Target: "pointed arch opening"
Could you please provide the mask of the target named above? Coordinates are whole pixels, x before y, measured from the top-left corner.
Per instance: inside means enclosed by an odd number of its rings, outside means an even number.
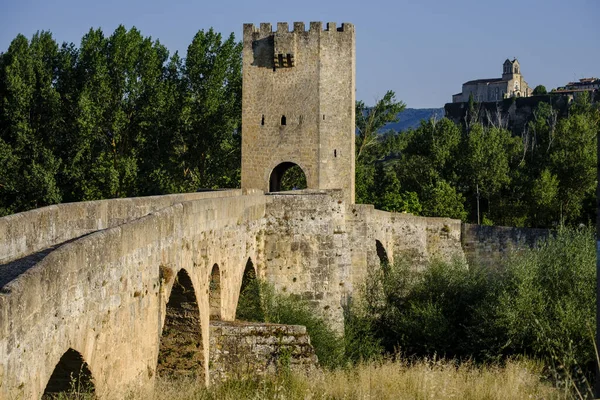
[[[292,162],[283,162],[276,166],[270,174],[269,192],[274,192],[307,189],[307,184],[306,175],[300,166]]]
[[[42,398],[44,400],[64,398],[71,398],[72,395],[87,394],[93,394],[95,391],[92,375],[88,365],[84,360],[82,355],[70,347],[63,355],[57,364],[47,384],[44,392]]]
[[[202,381],[204,376],[203,360],[203,351],[199,309],[192,281],[185,270],[181,269],[176,276],[166,308],[166,313],[159,348],[157,371],[158,375],[164,377],[181,378],[185,377],[198,379]]]
[[[389,259],[387,253],[387,252],[382,244],[379,240],[376,240],[376,250],[380,263],[380,265],[384,272],[387,272],[389,269]]]
[[[255,266],[250,258],[247,261],[242,279],[239,298],[236,310],[236,319],[240,320],[261,322],[264,321],[264,314],[261,303],[260,284],[257,278]]]
[[[210,316],[210,320],[221,320],[221,281],[220,270],[218,264],[214,264],[211,272],[209,286],[209,294]]]

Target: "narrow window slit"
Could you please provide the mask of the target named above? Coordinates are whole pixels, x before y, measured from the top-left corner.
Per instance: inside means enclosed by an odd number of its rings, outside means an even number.
[[[261,125],[263,125],[264,127],[265,122],[265,118],[263,114],[261,120]]]
[[[337,157],[337,151],[338,150],[334,149],[334,157]]]
[[[281,125],[284,126],[286,125],[286,119],[285,115],[282,115],[281,120]]]

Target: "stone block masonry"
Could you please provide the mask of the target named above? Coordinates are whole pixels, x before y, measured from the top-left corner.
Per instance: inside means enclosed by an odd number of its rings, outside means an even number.
[[[544,240],[549,236],[550,231],[546,229],[520,228],[515,227],[493,226],[486,226],[471,224],[462,224],[461,242],[464,253],[469,263],[473,265],[476,264],[488,267],[494,267],[504,260],[513,252],[532,247],[536,245],[539,241]]]
[[[243,52],[242,171],[242,188],[256,188],[266,192],[277,190],[277,182],[286,168],[297,165],[304,171],[308,189],[342,189],[346,203],[354,203],[355,111],[355,33],[353,24],[343,23],[339,29],[335,23],[328,23],[325,30],[321,22],[311,22],[308,31],[303,23],[294,23],[293,30],[289,32],[288,23],[279,23],[275,32],[269,24],[261,24],[259,29],[251,24],[244,24]]]
[[[318,361],[306,330],[304,326],[245,322],[241,321],[230,322],[212,321],[210,327],[210,353],[209,360],[210,380],[214,383],[231,378],[244,379],[288,370],[296,372],[306,373],[318,367]]]

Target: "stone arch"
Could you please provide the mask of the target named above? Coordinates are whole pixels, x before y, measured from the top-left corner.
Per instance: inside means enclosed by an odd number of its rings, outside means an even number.
[[[241,281],[240,293],[236,309],[236,319],[251,321],[264,321],[264,316],[260,299],[260,285],[257,276],[257,271],[253,263],[251,258],[248,258]]]
[[[56,366],[46,386],[42,399],[47,399],[64,398],[63,396],[73,393],[91,394],[95,392],[95,388],[91,372],[88,365],[84,360],[82,355],[76,350],[69,348],[62,356]]]
[[[160,340],[157,364],[157,372],[160,376],[183,377],[191,377],[203,381],[204,377],[204,358],[199,308],[193,284],[187,271],[181,268],[174,281],[166,308],[165,318],[162,333]]]
[[[286,190],[301,189],[305,189],[307,186],[307,176],[302,167],[295,163],[291,162],[282,162],[275,167],[271,172],[269,179],[269,192],[277,192]]]
[[[387,252],[381,242],[382,241],[376,240],[376,252],[380,262],[380,265],[385,272],[389,269],[389,260]]]
[[[209,288],[209,295],[210,317],[211,320],[221,320],[221,278],[219,266],[215,263],[213,266],[210,277]]]

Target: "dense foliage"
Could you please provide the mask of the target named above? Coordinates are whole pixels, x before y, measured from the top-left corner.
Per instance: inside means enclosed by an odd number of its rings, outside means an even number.
[[[231,34],[226,40],[212,30],[198,32],[192,40],[184,60],[176,53],[170,57],[167,50],[159,41],[143,36],[135,28],[128,30],[121,26],[108,38],[101,30],[91,30],[83,37],[79,49],[72,44],[58,45],[48,31],[35,34],[30,41],[20,34],[14,39],[5,53],[0,54],[0,216],[59,202],[191,191],[201,188],[234,187],[239,185],[240,166],[241,78],[241,46]]]
[[[582,94],[570,104],[566,116],[562,117],[550,104],[541,102],[534,111],[523,132],[512,132],[504,127],[506,122],[499,118],[497,124],[482,124],[477,114],[477,105],[472,103],[464,123],[457,124],[447,119],[423,121],[419,128],[398,133],[390,131],[378,136],[357,152],[356,202],[373,204],[379,208],[391,211],[403,211],[428,216],[443,216],[457,218],[464,221],[513,226],[554,227],[561,224],[576,225],[582,223],[587,224],[595,220],[595,206],[597,135],[600,128],[600,114],[598,103],[592,103],[588,94]],[[389,99],[384,99],[378,105],[392,109]]]
[[[359,357],[370,358],[384,351],[393,353],[399,351],[404,355],[423,357],[437,355],[443,357],[481,361],[500,361],[512,356],[522,355],[541,359],[555,379],[575,383],[593,375],[596,358],[594,350],[595,320],[595,238],[591,228],[563,229],[536,248],[514,254],[502,265],[493,270],[474,267],[459,261],[453,263],[433,262],[424,269],[417,269],[409,263],[398,263],[371,273],[364,286],[362,296],[352,307],[353,323],[350,332],[355,343],[362,341],[362,350],[355,349]]]

